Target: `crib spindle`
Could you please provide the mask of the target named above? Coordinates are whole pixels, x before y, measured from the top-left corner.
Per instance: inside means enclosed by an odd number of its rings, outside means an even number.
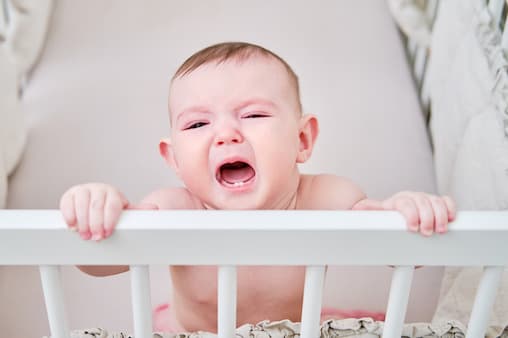
[[[383,338],[397,338],[401,337],[408,302],[414,270],[414,266],[399,266],[394,269],[391,285],[387,310],[383,332]]]
[[[500,283],[504,267],[492,266],[490,267],[485,267],[484,271],[477,290],[469,322],[466,338],[484,337],[495,299]]]
[[[39,268],[48,318],[52,338],[69,338],[69,329],[65,310],[63,292],[59,266],[53,265],[41,265]]]
[[[231,338],[235,337],[236,331],[236,314],[237,292],[237,277],[236,266],[219,266],[218,271],[218,338]]]
[[[301,329],[300,338],[315,338],[320,336],[320,314],[321,308],[323,287],[325,272],[325,266],[307,266],[306,268],[304,292],[301,323]]]
[[[131,281],[131,292],[134,329],[134,336],[137,338],[152,338],[152,319],[150,295],[150,290],[149,267],[146,265],[130,265]]]

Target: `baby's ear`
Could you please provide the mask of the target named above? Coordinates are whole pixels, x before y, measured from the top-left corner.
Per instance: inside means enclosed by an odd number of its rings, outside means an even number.
[[[297,159],[297,163],[303,163],[307,161],[310,157],[316,140],[319,132],[318,119],[313,115],[305,115],[300,118],[299,135],[299,147]]]
[[[174,170],[177,175],[179,175],[179,171],[178,166],[172,146],[172,144],[170,138],[164,138],[160,140],[159,146],[159,150],[160,154],[168,165]]]

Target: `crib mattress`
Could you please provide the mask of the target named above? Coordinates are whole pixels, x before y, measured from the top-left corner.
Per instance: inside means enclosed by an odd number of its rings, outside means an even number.
[[[383,323],[367,318],[361,319],[328,320],[321,325],[321,338],[334,338],[338,337],[359,338],[371,338],[382,337]],[[300,330],[300,324],[286,320],[273,322],[264,321],[255,325],[247,324],[240,327],[236,330],[236,337],[241,338],[285,338],[298,337]],[[465,338],[465,326],[459,322],[455,321],[449,321],[439,326],[436,326],[426,323],[405,324],[401,335],[405,338]],[[123,332],[110,332],[101,328],[91,328],[93,329],[76,330],[71,333],[71,338],[121,338],[132,337],[128,334]],[[216,334],[205,332],[197,332],[193,333],[154,333],[153,338],[217,338]],[[508,338],[508,326],[499,335],[487,332],[485,338]]]
[[[7,199],[8,208],[35,209],[57,208],[61,193],[74,184],[93,181],[107,182],[119,187],[131,201],[138,201],[149,192],[162,187],[180,184],[176,176],[165,166],[158,153],[158,140],[168,135],[167,98],[169,79],[180,63],[192,53],[212,43],[240,40],[264,45],[288,61],[300,78],[303,110],[318,115],[321,130],[312,159],[301,168],[306,173],[326,172],[348,177],[358,183],[372,198],[383,198],[401,190],[435,191],[431,149],[417,97],[398,32],[385,2],[376,0],[324,1],[311,5],[305,0],[239,2],[231,0],[150,1],[120,0],[64,1],[56,1],[46,44],[38,64],[30,76],[23,94],[22,106],[29,126],[27,146],[17,170],[11,177]],[[130,312],[118,313],[117,308],[128,308],[129,280],[126,274],[99,280],[85,275],[71,267],[63,269],[64,291],[69,296],[69,327],[101,326],[127,330],[131,324]],[[333,268],[329,269],[325,290],[324,305],[350,309],[385,310],[392,270],[388,268]],[[0,297],[15,307],[0,309],[0,325],[12,337],[34,335],[34,330],[19,333],[28,319],[42,336],[47,330],[37,271],[31,268],[0,268],[0,277],[11,282],[11,287],[0,290]],[[430,320],[438,296],[441,269],[422,268],[415,272],[414,285],[408,310],[408,320]],[[166,270],[158,269],[152,277],[152,305],[167,301],[169,283]],[[364,290],[379,290],[366,295]]]

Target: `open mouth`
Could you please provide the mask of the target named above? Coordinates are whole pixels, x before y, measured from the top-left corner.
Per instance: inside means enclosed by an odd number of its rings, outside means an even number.
[[[230,187],[241,187],[247,183],[253,180],[255,176],[255,171],[248,163],[240,161],[236,161],[234,162],[222,164],[217,171],[216,175],[218,182],[225,186]]]

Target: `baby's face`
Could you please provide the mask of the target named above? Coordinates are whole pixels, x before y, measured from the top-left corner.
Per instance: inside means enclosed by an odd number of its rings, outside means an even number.
[[[224,209],[265,209],[284,208],[296,191],[298,181],[297,158],[299,147],[299,133],[300,117],[295,89],[284,66],[274,59],[262,56],[254,56],[244,61],[233,60],[217,65],[213,63],[203,65],[185,76],[175,79],[171,86],[169,105],[172,123],[170,161],[188,189],[209,208]]]

